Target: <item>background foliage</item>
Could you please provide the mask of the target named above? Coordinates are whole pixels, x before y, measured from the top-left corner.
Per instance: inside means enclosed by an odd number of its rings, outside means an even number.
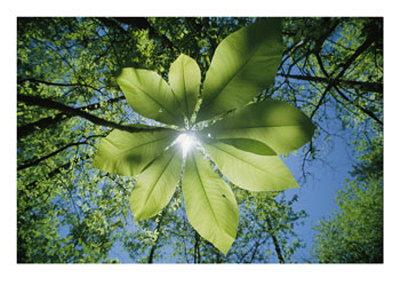
[[[109,18],[18,18],[17,47],[17,123],[18,127],[17,164],[17,238],[17,262],[116,262],[115,250],[126,252],[132,262],[247,262],[291,262],[295,251],[303,246],[301,239],[295,231],[296,225],[305,220],[307,208],[299,212],[293,208],[297,198],[287,199],[279,193],[250,193],[234,187],[240,210],[238,237],[228,254],[224,256],[195,233],[185,218],[181,189],[177,190],[169,206],[156,217],[148,221],[133,222],[128,201],[134,182],[130,178],[108,174],[95,169],[92,161],[100,140],[113,129],[140,122],[147,122],[129,107],[115,80],[121,69],[126,66],[149,69],[158,72],[166,79],[169,66],[182,52],[197,60],[203,80],[215,49],[219,42],[230,33],[252,22],[254,18]],[[326,126],[328,119],[354,130],[353,148],[359,160],[349,178],[349,184],[336,196],[340,209],[316,226],[313,262],[382,262],[383,258],[383,93],[383,49],[382,18],[285,18],[283,22],[284,54],[273,87],[262,92],[258,97],[261,101],[268,97],[295,105],[311,118],[317,126],[316,134],[311,142],[298,151],[302,165],[302,182],[309,177],[309,165],[316,160],[323,160],[333,134]]]

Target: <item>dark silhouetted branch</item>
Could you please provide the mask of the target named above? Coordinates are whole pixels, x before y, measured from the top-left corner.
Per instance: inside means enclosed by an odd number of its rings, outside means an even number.
[[[89,144],[88,141],[89,140],[93,138],[105,137],[107,135],[94,135],[89,137],[84,141],[72,143],[66,145],[47,155],[37,159],[22,163],[21,165],[17,167],[17,171],[23,170],[30,167],[38,165],[41,162],[50,158],[67,149],[76,146],[84,145],[85,144]]]
[[[90,158],[90,156],[89,155],[85,155],[85,156],[77,158],[66,163],[58,167],[57,167],[48,173],[46,177],[48,179],[53,177],[60,173],[63,170],[69,169],[73,164],[77,164],[82,161],[84,161]],[[36,186],[38,182],[42,182],[40,180],[36,180],[26,185],[26,187],[31,189]]]
[[[163,211],[159,217],[156,228],[157,233],[158,231],[157,237],[151,248],[148,260],[148,263],[153,263],[154,254],[158,244],[159,238],[161,234],[160,232],[162,220],[164,215],[164,213]]]
[[[363,91],[370,92],[383,93],[383,85],[380,83],[366,82],[362,82],[349,80],[339,79],[340,80],[336,80],[335,84],[338,84],[346,87],[354,89],[358,88]],[[319,77],[299,75],[289,74],[277,73],[277,76],[280,76],[286,78],[296,79],[302,81],[308,81],[322,83],[329,83],[332,79],[325,78],[323,77]]]
[[[127,31],[121,26],[121,23],[131,26],[138,29],[148,30],[150,37],[154,38],[158,38],[166,47],[172,50],[177,49],[173,43],[167,37],[163,35],[158,33],[152,25],[148,22],[146,18],[142,17],[122,17],[106,18],[102,17],[97,19],[101,22],[107,27],[111,27],[116,28],[118,31],[125,32]]]
[[[380,120],[374,113],[363,107],[355,102],[351,100],[337,87],[335,87],[335,89],[339,94],[341,97],[345,99],[348,103],[353,105],[359,109],[373,119],[379,124],[382,126],[383,126],[383,121]]]
[[[61,111],[69,115],[74,116],[78,116],[86,119],[90,121],[95,124],[133,133],[135,132],[152,131],[161,130],[166,128],[154,127],[138,127],[127,125],[123,125],[110,121],[103,119],[88,113],[80,109],[72,108],[63,104],[59,103],[47,98],[42,98],[34,96],[23,95],[19,94],[17,99],[29,105],[40,106],[49,109],[53,109]]]
[[[194,255],[194,263],[199,263],[201,262],[200,255],[200,249],[199,251],[200,245],[200,238],[199,234],[195,231],[195,237],[194,252],[193,257]]]
[[[276,236],[275,237],[273,226],[271,221],[269,217],[266,217],[266,222],[269,233],[271,235],[271,239],[272,238],[276,253],[280,263],[285,263],[285,260],[282,254],[281,248],[280,247],[279,242]]]
[[[28,81],[34,83],[39,83],[52,86],[71,87],[83,87],[92,89],[102,94],[104,94],[104,92],[103,92],[97,88],[83,83],[63,83],[51,82],[43,80],[31,78],[25,78],[27,79],[22,79],[18,81],[18,84],[21,84]]]
[[[41,119],[35,122],[24,125],[17,128],[17,134],[18,140],[29,135],[35,131],[39,129],[45,129],[50,127],[62,121],[67,119],[68,117],[75,116],[72,114],[64,113],[60,113],[53,116]],[[99,108],[104,105],[112,104],[126,98],[122,96],[111,99],[79,108],[81,110],[94,110]]]

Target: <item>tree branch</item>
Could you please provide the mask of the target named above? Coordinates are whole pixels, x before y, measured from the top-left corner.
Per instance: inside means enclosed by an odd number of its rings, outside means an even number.
[[[328,86],[323,95],[320,101],[314,111],[312,112],[311,117],[312,118],[314,114],[321,104],[321,100],[322,100],[325,94],[331,87],[333,85],[334,88],[347,102],[352,104],[358,108],[363,112],[372,118],[381,125],[383,125],[383,123],[377,116],[367,109],[352,101],[339,89],[335,83],[339,83],[339,78],[344,75],[345,72],[359,55],[369,47],[373,41],[372,37],[368,37],[367,39],[354,53],[342,66],[342,69],[338,76],[332,81],[331,76],[325,69],[321,58],[318,52],[315,54],[320,68],[324,74],[327,78],[329,82]]]
[[[324,91],[317,104],[312,112],[310,116],[310,119],[312,119],[319,108],[323,103],[323,101],[327,93],[328,93],[332,86],[333,85],[329,84],[328,85]]]
[[[164,211],[163,211],[160,216],[157,225],[156,230],[158,233],[157,237],[151,248],[148,260],[148,263],[153,263],[153,259],[155,250],[156,250],[159,238],[161,234],[160,232],[161,224],[164,215]]]
[[[56,155],[61,152],[69,148],[86,144],[90,144],[87,141],[93,138],[105,137],[107,135],[94,135],[85,139],[85,141],[77,142],[68,144],[49,154],[38,159],[22,163],[21,165],[17,167],[17,171],[23,170],[30,167],[38,165],[41,162],[48,159],[49,158]]]
[[[76,164],[82,161],[89,159],[90,157],[89,155],[85,155],[85,156],[77,158],[62,165],[58,167],[57,167],[47,174],[46,178],[51,178],[56,175],[60,173],[62,170],[70,168],[71,165]],[[26,185],[26,187],[32,189],[38,182],[42,182],[40,180],[36,180]]]
[[[358,88],[364,91],[368,92],[383,93],[383,85],[380,83],[368,82],[364,82],[349,80],[341,79],[337,79],[335,83],[350,88],[354,89]],[[277,73],[277,76],[282,76],[280,77],[295,79],[303,81],[308,81],[322,83],[329,83],[330,79],[322,77],[318,77],[299,75],[279,73]]]
[[[341,66],[342,68],[341,72],[338,74],[337,79],[342,77],[348,68],[358,57],[360,55],[372,44],[374,40],[372,36],[368,36],[368,37],[363,44],[359,47],[357,49],[349,59]]]
[[[382,121],[372,112],[358,104],[353,101],[350,100],[339,88],[335,86],[335,89],[341,96],[343,98],[349,103],[353,105],[369,116],[382,126],[383,126],[383,121]],[[343,104],[342,102],[341,104]]]
[[[132,133],[137,132],[162,130],[166,128],[156,127],[136,127],[128,125],[124,125],[118,124],[114,122],[102,119],[96,116],[90,114],[80,109],[73,108],[57,102],[47,98],[42,98],[34,96],[23,95],[19,94],[17,99],[29,105],[40,106],[49,109],[55,109],[63,112],[69,115],[74,116],[78,116],[86,119],[97,125],[104,126],[125,131]]]
[[[277,238],[274,233],[272,224],[270,219],[267,215],[266,220],[266,222],[269,233],[271,235],[271,239],[272,238],[276,253],[280,263],[285,263],[285,259],[283,257],[281,249]]]
[[[263,239],[260,243],[260,241],[257,241],[254,248],[250,259],[247,263],[252,263],[254,260],[255,256],[257,253],[258,248],[263,244],[264,244],[267,239]]]
[[[87,141],[83,141],[85,142],[79,142],[71,143],[45,156],[38,159],[26,162],[25,162],[21,165],[17,167],[17,171],[20,171],[30,167],[38,165],[41,162],[51,157],[56,155],[64,150],[74,146],[78,146],[80,145],[87,144]]]
[[[129,25],[139,29],[149,30],[149,33],[151,37],[156,37],[160,39],[165,45],[166,46],[172,50],[177,49],[173,43],[165,36],[158,33],[154,28],[147,20],[146,18],[142,17],[115,17],[114,20],[113,20],[109,18],[97,18],[107,26],[111,25],[112,26],[117,26],[121,29],[123,28],[117,22]]]
[[[195,236],[194,253],[194,263],[200,263],[200,254],[199,249],[200,237],[196,230],[194,230],[195,232]]]
[[[321,58],[318,52],[313,53],[316,55],[318,63],[321,69],[325,76],[329,79],[328,84],[321,97],[311,114],[310,117],[312,119],[319,108],[323,103],[323,101],[327,93],[329,92],[333,85],[334,81],[331,81],[331,75],[326,71]]]
[[[51,82],[43,80],[31,78],[25,78],[27,79],[22,79],[18,81],[18,84],[21,84],[28,81],[34,83],[39,83],[52,86],[71,87],[84,87],[92,89],[104,95],[104,92],[103,92],[97,88],[83,83],[63,83]]]
[[[74,115],[66,113],[60,113],[53,116],[41,119],[35,122],[24,125],[17,128],[17,138],[20,139],[29,135],[38,129],[45,129],[51,127],[51,126],[68,118],[74,116]],[[81,110],[93,110],[97,109],[102,106],[108,104],[112,104],[126,98],[122,96],[120,96],[115,98],[82,107],[78,108]]]
[[[340,73],[339,73],[333,80],[331,76],[334,72],[332,74],[328,74],[323,65],[323,63],[319,54],[319,49],[315,54],[317,58],[318,63],[322,71],[328,80],[328,84],[317,105],[310,116],[312,119],[316,112],[322,104],[324,99],[326,95],[330,90],[333,86],[337,90],[336,86],[341,77],[343,76],[346,71],[358,57],[360,55],[372,44],[373,40],[371,37],[368,37],[364,43],[359,47],[357,49],[349,59],[345,63],[340,65],[341,69]],[[371,116],[370,114],[367,115]]]

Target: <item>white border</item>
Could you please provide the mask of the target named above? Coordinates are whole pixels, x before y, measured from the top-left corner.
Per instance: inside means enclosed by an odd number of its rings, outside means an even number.
[[[2,187],[6,192],[1,199],[0,221],[2,242],[0,247],[2,300],[42,300],[65,299],[114,300],[124,298],[154,300],[160,299],[211,300],[252,300],[256,299],[289,300],[391,300],[397,296],[395,276],[399,266],[396,254],[399,249],[398,232],[399,197],[395,189],[398,179],[394,169],[399,166],[396,152],[399,127],[396,121],[399,110],[398,83],[395,74],[399,72],[398,55],[398,9],[384,1],[275,1],[262,1],[218,2],[214,0],[188,1],[96,1],[69,0],[64,2],[48,1],[3,1],[1,24],[1,61],[2,105],[1,115],[2,143]],[[329,16],[385,16],[385,214],[385,265],[246,265],[205,265],[201,266],[173,265],[15,265],[16,219],[15,207],[16,133],[15,89],[16,59],[16,16],[95,16],[99,15],[140,16]]]

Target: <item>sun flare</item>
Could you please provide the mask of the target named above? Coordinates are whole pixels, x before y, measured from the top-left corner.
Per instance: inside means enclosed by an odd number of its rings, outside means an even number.
[[[185,158],[188,152],[195,147],[196,144],[198,144],[198,141],[194,134],[190,132],[187,132],[180,134],[177,139],[176,142],[177,143],[181,146],[182,150],[183,157]]]

